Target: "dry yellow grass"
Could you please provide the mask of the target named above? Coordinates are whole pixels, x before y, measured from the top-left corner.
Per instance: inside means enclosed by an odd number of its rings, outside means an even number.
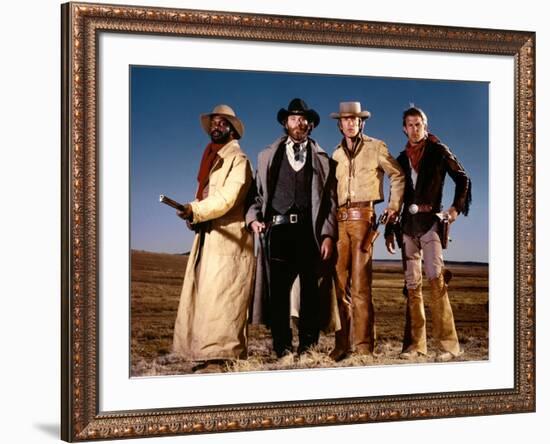
[[[132,250],[131,277],[131,366],[132,376],[149,376],[190,373],[193,363],[186,362],[171,352],[173,329],[187,258],[182,255],[163,254]],[[403,280],[400,263],[379,262],[374,265],[373,294],[376,314],[377,348],[375,357],[352,356],[336,364],[328,358],[328,353],[332,348],[334,341],[333,335],[321,335],[319,343],[313,350],[299,357],[293,356],[279,362],[271,352],[271,338],[268,330],[262,326],[249,326],[248,359],[228,362],[224,370],[234,372],[293,369],[342,367],[397,364],[410,363],[399,359],[404,325],[405,301],[401,291]],[[488,360],[488,314],[486,308],[488,300],[488,267],[481,265],[452,264],[448,266],[454,274],[449,291],[460,341],[465,353],[456,360],[465,361]],[[417,359],[418,363],[433,362],[435,357],[432,351],[428,356]],[[427,303],[428,331],[430,336],[430,311]]]

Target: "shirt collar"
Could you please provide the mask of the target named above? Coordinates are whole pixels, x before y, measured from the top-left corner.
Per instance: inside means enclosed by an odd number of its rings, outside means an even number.
[[[293,146],[295,142],[288,136],[286,141],[285,144],[288,147],[293,148]],[[306,148],[308,140],[306,138],[306,140],[300,143],[300,151],[302,151]]]
[[[360,132],[358,135],[357,139],[355,140],[354,147],[353,151],[350,151],[347,146],[345,137],[343,137],[341,142],[340,145],[341,147],[348,156],[349,157],[355,157],[360,148],[359,148],[363,142],[363,141],[368,140],[367,139],[364,133]]]

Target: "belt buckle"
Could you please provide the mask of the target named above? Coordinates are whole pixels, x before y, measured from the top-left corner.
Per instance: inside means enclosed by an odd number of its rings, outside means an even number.
[[[290,214],[289,217],[290,223],[293,224],[298,223],[298,215],[296,214]]]

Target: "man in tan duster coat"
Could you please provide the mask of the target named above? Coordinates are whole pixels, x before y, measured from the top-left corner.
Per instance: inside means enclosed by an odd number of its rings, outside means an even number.
[[[228,105],[217,105],[212,112],[201,116],[201,124],[212,140],[204,152],[199,171],[196,200],[184,206],[186,210],[177,212],[196,233],[187,266],[175,325],[173,349],[187,360],[200,362],[192,370],[201,373],[223,371],[225,361],[231,359],[246,358],[247,350],[246,336],[247,310],[251,294],[254,272],[253,239],[244,222],[244,206],[246,197],[252,182],[252,170],[249,160],[240,148],[238,141],[243,135],[244,126]]]

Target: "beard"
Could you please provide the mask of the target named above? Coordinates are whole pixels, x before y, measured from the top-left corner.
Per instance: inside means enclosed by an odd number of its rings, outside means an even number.
[[[287,131],[290,137],[294,140],[300,142],[304,141],[307,138],[308,134],[308,128],[309,127],[306,126],[302,127],[298,127],[288,128]]]
[[[218,144],[225,143],[229,142],[231,139],[231,131],[228,127],[228,129],[224,131],[217,129],[212,130],[210,133],[211,141]]]

